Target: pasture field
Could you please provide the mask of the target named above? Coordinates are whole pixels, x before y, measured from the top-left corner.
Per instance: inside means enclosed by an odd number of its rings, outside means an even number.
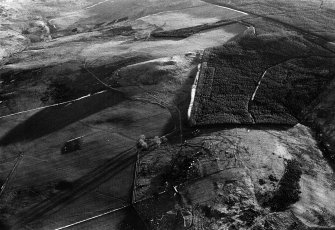
[[[67,114],[79,112],[78,101],[66,106],[52,107],[51,111],[47,112],[43,110],[29,115],[24,114],[20,120],[20,116],[6,118],[11,122],[5,122],[7,131],[3,130],[2,136],[6,139],[6,135],[15,135],[17,139],[10,138],[1,145],[1,177],[3,181],[13,167],[17,155],[22,151],[23,157],[4,192],[6,203],[2,204],[2,218],[15,215],[14,224],[23,224],[40,219],[35,215],[49,215],[62,208],[57,215],[50,218],[65,218],[57,224],[69,224],[81,218],[89,217],[89,213],[113,206],[117,206],[121,201],[112,197],[128,200],[131,193],[132,180],[136,151],[124,152],[134,146],[139,135],[144,134],[148,136],[163,135],[167,124],[171,118],[169,111],[156,105],[134,101],[125,101],[115,107],[105,108],[92,114],[82,117],[77,121],[71,120],[72,116],[64,116],[61,112],[65,109]],[[80,136],[83,143],[80,150],[66,154],[61,154],[61,149],[65,141]],[[65,217],[67,212],[62,211],[68,206],[74,212],[81,210],[76,218]],[[57,184],[63,181],[70,183],[70,188],[63,190],[57,189]],[[50,128],[38,131],[40,124],[53,124]],[[55,222],[46,220],[40,226],[54,226]],[[80,103],[82,107],[91,103],[84,99]],[[52,119],[51,113],[56,117],[59,119]],[[21,202],[29,197],[29,202]],[[33,191],[37,195],[28,195]],[[22,133],[28,138],[20,137]],[[41,214],[38,210],[43,210]]]
[[[123,154],[124,150],[134,147],[139,136],[143,134],[149,137],[160,136],[170,132],[174,126],[170,111],[156,102],[162,102],[172,106],[174,102],[187,107],[187,97],[181,95],[188,95],[188,85],[194,74],[193,68],[197,65],[197,53],[190,53],[185,55],[159,59],[127,66],[119,70],[117,75],[107,76],[106,82],[112,82],[119,81],[119,86],[125,93],[110,90],[106,90],[69,102],[1,118],[2,127],[1,132],[1,180],[5,179],[13,167],[18,155],[23,152],[23,157],[9,182],[9,186],[5,190],[6,203],[1,207],[3,211],[1,218],[11,220],[13,226],[18,226],[28,224],[38,229],[54,228],[99,214],[101,210],[121,206],[120,199],[127,201],[131,194],[135,154]],[[78,136],[82,142],[80,150],[66,154],[61,154],[61,149],[65,142]],[[106,168],[94,181],[85,183],[80,182],[92,179],[91,173],[101,168]],[[59,190],[59,183],[66,183],[71,187]],[[77,187],[81,190],[72,190]]]

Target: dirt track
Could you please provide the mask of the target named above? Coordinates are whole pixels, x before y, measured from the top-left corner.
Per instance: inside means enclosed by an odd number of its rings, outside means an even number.
[[[21,213],[14,219],[13,224],[13,229],[19,229],[26,224],[51,213],[64,207],[88,192],[93,190],[99,185],[115,176],[123,169],[135,163],[137,149],[133,147],[120,153],[114,157],[105,162],[105,163],[73,183],[73,188],[67,191],[63,191],[58,193],[49,199],[42,202],[33,207],[26,210]]]

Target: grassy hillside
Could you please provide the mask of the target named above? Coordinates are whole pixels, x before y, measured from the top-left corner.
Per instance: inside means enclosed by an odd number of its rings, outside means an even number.
[[[335,4],[331,1],[320,1],[316,0],[308,1],[304,0],[290,1],[281,1],[271,0],[269,1],[249,0],[231,1],[225,0],[205,0],[206,2],[234,8],[274,20],[297,30],[307,32],[320,37],[328,41],[335,41],[335,20],[334,16]]]

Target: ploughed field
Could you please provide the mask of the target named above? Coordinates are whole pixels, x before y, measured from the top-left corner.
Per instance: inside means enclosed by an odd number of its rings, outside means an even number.
[[[191,123],[197,125],[220,124],[271,124],[294,125],[300,121],[301,113],[306,110],[333,78],[334,74],[334,57],[327,51],[305,40],[301,37],[291,34],[281,35],[270,34],[256,35],[246,35],[233,42],[218,47],[206,49],[203,56],[194,104],[191,115]]]

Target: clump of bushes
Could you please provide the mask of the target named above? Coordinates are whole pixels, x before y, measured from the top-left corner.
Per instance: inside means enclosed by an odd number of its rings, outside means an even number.
[[[10,228],[5,222],[5,221],[0,219],[0,229],[5,230],[9,230]]]
[[[74,83],[71,79],[64,77],[62,78],[58,78],[52,81],[48,87],[43,98],[41,99],[43,102],[52,101],[55,103],[60,103],[66,101],[71,100],[75,98],[76,92],[73,87],[72,87]]]
[[[184,150],[183,150],[177,154],[172,161],[170,166],[164,176],[163,176],[165,181],[171,182],[173,184],[179,184],[184,182],[188,180],[194,179],[200,176],[200,173],[196,163],[198,158],[202,153],[203,152],[195,152]]]
[[[302,174],[302,170],[300,164],[297,160],[288,160],[286,168],[284,174],[279,183],[279,186],[272,199],[270,202],[270,206],[273,211],[282,211],[286,209],[292,204],[298,201],[300,193],[301,193],[300,188],[299,182]]]
[[[167,37],[168,38],[186,38],[192,35],[200,32],[204,30],[207,30],[215,28],[222,26],[231,24],[235,23],[234,21],[230,21],[228,21],[224,20],[213,23],[210,23],[202,25],[195,26],[191,27],[178,29],[166,31],[162,30],[157,30],[152,32],[151,35],[152,37],[163,38]]]
[[[73,187],[73,183],[65,180],[63,180],[59,181],[55,186],[56,191],[57,190],[62,190],[60,191],[72,189]]]

